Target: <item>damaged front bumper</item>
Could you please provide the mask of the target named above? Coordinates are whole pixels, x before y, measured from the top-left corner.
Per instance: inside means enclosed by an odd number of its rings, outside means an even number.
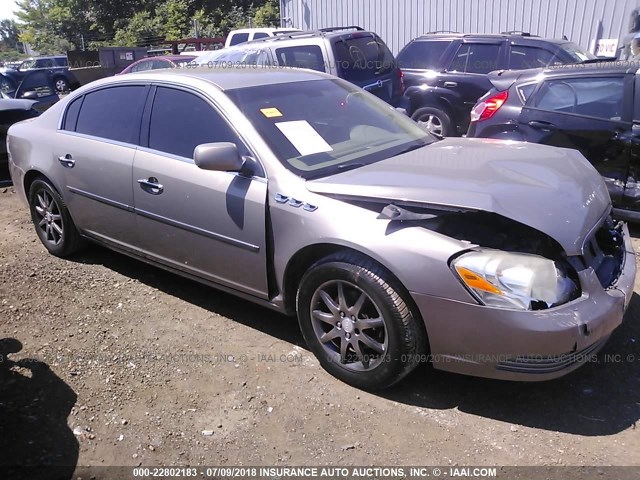
[[[499,309],[415,293],[411,293],[425,321],[431,352],[430,359],[435,368],[463,374],[501,379],[534,381],[557,378],[592,360],[594,355],[604,345],[614,329],[622,323],[623,315],[631,300],[636,272],[636,262],[627,226],[623,224],[621,231],[623,238],[623,250],[619,276],[609,287],[604,288],[594,269],[589,267],[578,272],[582,289],[582,296],[567,304],[546,310],[526,311]]]

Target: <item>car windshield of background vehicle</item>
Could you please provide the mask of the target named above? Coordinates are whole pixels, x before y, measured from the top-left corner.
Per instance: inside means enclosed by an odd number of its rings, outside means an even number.
[[[275,154],[286,167],[306,179],[322,177],[382,160],[431,143],[437,140],[408,118],[377,98],[341,80],[316,80],[311,81],[251,87],[227,91],[228,95],[250,120]]]
[[[573,43],[569,42],[561,45],[562,49],[571,56],[574,61],[580,63],[589,60],[593,60],[597,58],[597,57],[589,52],[584,50],[580,47]]]
[[[407,46],[400,54],[398,58],[398,64],[401,69],[436,69],[440,64],[440,59],[450,43],[449,41],[414,41]]]
[[[386,45],[378,37],[368,34],[361,36],[350,37],[336,42],[335,47],[336,62],[342,78],[352,82],[366,81],[377,76],[386,74],[396,67],[396,63],[392,54]]]

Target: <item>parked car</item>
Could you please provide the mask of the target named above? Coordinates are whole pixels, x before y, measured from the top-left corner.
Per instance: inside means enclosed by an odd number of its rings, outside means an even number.
[[[131,64],[121,71],[118,75],[143,71],[168,68],[177,68],[195,60],[198,57],[195,55],[170,55],[166,56],[155,56],[141,59]]]
[[[33,71],[43,70],[51,73],[55,86],[56,90],[61,93],[66,92],[78,86],[78,82],[69,70],[68,61],[65,55],[56,56],[36,57],[27,59],[21,62],[16,69],[5,69],[1,72],[10,78],[16,83],[21,82],[27,74]]]
[[[493,88],[480,99],[472,111],[468,136],[518,140],[576,149],[586,157],[604,178],[618,217],[640,221],[640,107],[633,102],[640,92],[637,82],[638,62],[614,62],[548,69],[537,69],[520,72],[498,72],[490,76]]]
[[[12,78],[0,73],[0,98],[9,99],[25,99],[34,101],[34,108],[39,111],[44,111],[60,99],[55,89],[54,80],[50,72],[36,70],[29,73],[23,77],[21,81],[17,84]]]
[[[524,69],[582,62],[597,58],[573,43],[565,40],[550,40],[519,32],[509,32],[500,35],[443,33],[427,34],[413,40],[402,49],[398,56],[398,62],[403,71],[406,90],[405,107],[409,116],[430,131],[443,136],[457,136],[466,132],[469,125],[469,114],[478,99],[492,87],[487,75],[491,71],[505,69]]]
[[[376,97],[340,79],[312,70],[228,68],[154,71],[99,80],[76,91],[34,120],[13,125],[9,131],[10,172],[18,194],[28,203],[37,235],[51,254],[64,257],[74,254],[85,238],[281,312],[297,315],[306,343],[326,370],[350,384],[367,389],[384,388],[398,381],[422,361],[431,357],[436,368],[467,374],[514,380],[547,380],[574,370],[600,348],[620,322],[633,293],[636,263],[626,224],[611,219],[611,204],[605,183],[579,152],[539,145],[479,139],[438,139]]]
[[[229,47],[249,41],[297,32],[302,31],[294,28],[272,28],[266,27],[264,28],[249,28],[232,30],[228,35],[225,42],[225,47]]]
[[[202,56],[198,60],[198,64],[213,67],[231,67],[235,66],[250,67],[289,67],[304,68],[332,74],[344,79],[370,92],[396,107],[404,92],[403,75],[393,55],[384,42],[375,33],[366,31],[358,26],[327,28],[315,31],[293,33],[254,41]]]
[[[32,100],[5,98],[0,93],[0,185],[4,184],[9,180],[8,159],[6,145],[6,138],[9,127],[15,123],[26,119],[33,118],[39,115],[38,111],[33,108],[36,101]]]

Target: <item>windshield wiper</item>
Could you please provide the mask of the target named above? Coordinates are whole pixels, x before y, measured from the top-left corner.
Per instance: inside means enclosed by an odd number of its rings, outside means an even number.
[[[342,164],[335,167],[338,170],[342,173],[343,172],[363,167],[366,164],[362,163],[348,163],[346,164]]]
[[[419,143],[410,146],[401,151],[394,155],[395,156],[401,155],[419,149],[428,145],[430,144],[428,143]]]

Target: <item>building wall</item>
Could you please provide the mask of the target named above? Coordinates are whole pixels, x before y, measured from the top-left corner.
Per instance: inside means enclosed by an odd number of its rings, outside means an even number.
[[[610,38],[623,38],[628,32],[630,15],[633,10],[640,7],[640,0],[281,0],[282,25],[308,30],[333,26],[357,25],[378,33],[396,54],[408,41],[426,32],[442,30],[470,33],[499,33],[505,31],[523,31],[549,38],[561,38],[565,36],[588,50],[595,39]]]

